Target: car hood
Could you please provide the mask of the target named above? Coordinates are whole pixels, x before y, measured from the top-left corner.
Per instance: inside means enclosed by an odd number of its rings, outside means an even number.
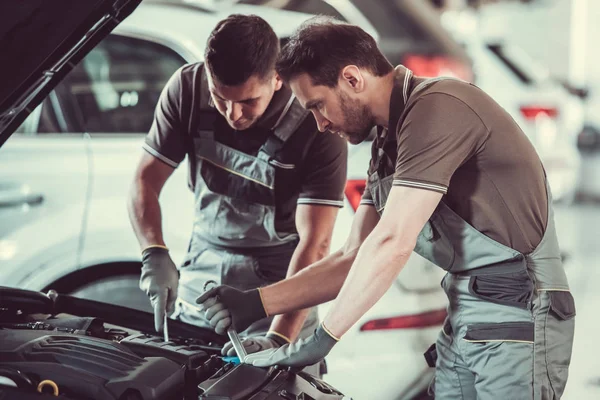
[[[0,53],[2,57],[0,80],[0,147],[29,114],[33,111],[74,66],[104,38],[125,18],[133,12],[142,0],[29,0],[27,1],[3,2],[0,6]]]

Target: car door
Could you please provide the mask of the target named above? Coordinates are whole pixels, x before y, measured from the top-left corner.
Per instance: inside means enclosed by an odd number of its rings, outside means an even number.
[[[52,276],[58,273],[61,265],[76,264],[80,253],[82,224],[89,191],[89,141],[83,133],[68,134],[69,124],[58,99],[57,91],[53,91],[43,103],[35,109],[17,131],[5,144],[0,155],[0,262],[2,269],[0,284],[28,288],[41,275]]]
[[[73,291],[85,297],[114,302],[121,296],[132,307],[137,298],[141,306],[147,306],[147,298],[137,287],[137,277],[133,278],[134,272],[139,272],[140,251],[127,214],[127,198],[135,169],[141,156],[144,139],[151,126],[157,101],[166,83],[176,70],[187,62],[184,58],[165,44],[157,43],[149,37],[132,37],[113,33],[94,48],[57,88],[62,96],[60,100],[69,104],[69,116],[73,121],[74,136],[81,136],[83,131],[88,137],[91,170],[90,197],[83,234],[81,259],[78,267],[91,272],[79,275],[82,279],[71,279],[68,286],[61,286],[62,291]],[[161,196],[164,235],[176,262],[180,261],[187,248],[192,223],[193,197],[187,186],[187,161],[179,167],[168,181]],[[132,291],[123,290],[124,284],[131,284]],[[135,299],[130,298],[132,293],[140,294]],[[106,279],[112,280],[110,285],[105,285]]]

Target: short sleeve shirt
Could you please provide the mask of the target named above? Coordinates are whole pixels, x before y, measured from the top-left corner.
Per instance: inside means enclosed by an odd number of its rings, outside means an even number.
[[[342,207],[347,170],[347,143],[338,136],[318,131],[314,118],[309,114],[285,144],[286,149],[302,154],[301,165],[297,165],[298,172],[293,182],[283,179],[278,168],[275,179],[276,215],[275,225],[278,232],[295,232],[295,213],[297,204],[309,204]],[[184,159],[189,151],[190,120],[194,109],[197,109],[201,90],[208,92],[208,88],[202,87],[200,76],[205,71],[201,62],[184,66],[173,75],[163,90],[156,107],[153,124],[145,140],[144,150],[175,169]],[[291,90],[285,85],[275,93],[265,113],[253,127],[243,131],[227,130],[214,135],[216,141],[250,155],[257,155],[260,148],[272,133],[272,129],[284,110],[292,95]]]
[[[548,205],[544,170],[537,154],[530,141],[508,113],[475,85],[456,80],[440,80],[404,100],[402,83],[395,87],[392,96],[389,129],[392,134],[384,147],[387,165],[383,166],[387,175],[393,174],[393,185],[436,191],[444,195],[442,200],[455,212],[480,232],[501,243],[525,254],[533,251],[542,238],[546,226]],[[407,81],[406,93],[410,94],[425,79],[413,77]],[[362,204],[372,204],[370,193],[366,189]],[[411,72],[400,66],[396,71],[402,77]]]

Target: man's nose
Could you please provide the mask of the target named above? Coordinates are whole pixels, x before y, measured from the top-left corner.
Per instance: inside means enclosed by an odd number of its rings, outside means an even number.
[[[324,132],[328,130],[329,126],[331,125],[330,121],[320,115],[314,114],[318,127],[318,128],[320,132]]]
[[[227,118],[232,121],[237,121],[242,115],[242,108],[241,104],[233,102],[229,102],[227,106]]]

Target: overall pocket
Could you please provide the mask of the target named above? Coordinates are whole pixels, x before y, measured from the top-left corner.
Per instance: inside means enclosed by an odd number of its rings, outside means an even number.
[[[476,377],[476,383],[477,397],[489,399],[531,400],[533,395],[534,369],[534,321],[508,321],[496,323],[477,323],[468,325],[462,340],[463,356],[470,370]],[[499,319],[503,316],[498,314]]]
[[[445,233],[447,230],[444,222],[436,211],[425,224],[417,238],[417,242],[414,251],[429,261],[441,268],[447,271],[451,271],[455,257],[455,251],[451,242]]]
[[[548,377],[556,398],[559,399],[564,391],[568,375],[568,369],[571,358],[574,333],[574,318],[576,313],[574,300],[572,294],[568,291],[546,291],[549,299],[549,305],[545,323],[545,348]]]
[[[500,342],[505,342],[534,343],[534,322],[504,322],[502,323],[490,323],[472,324],[468,326],[464,339],[465,341],[475,343]]]
[[[266,209],[265,205],[249,203],[235,198],[223,197],[219,201],[219,205],[213,225],[211,230],[218,238],[228,240],[241,240],[246,238],[261,239],[268,238],[269,234],[265,230],[263,224],[265,217]]]
[[[533,283],[525,270],[522,271],[496,274],[478,275],[470,276],[469,291],[473,296],[483,300],[498,304],[528,309],[533,295]]]

